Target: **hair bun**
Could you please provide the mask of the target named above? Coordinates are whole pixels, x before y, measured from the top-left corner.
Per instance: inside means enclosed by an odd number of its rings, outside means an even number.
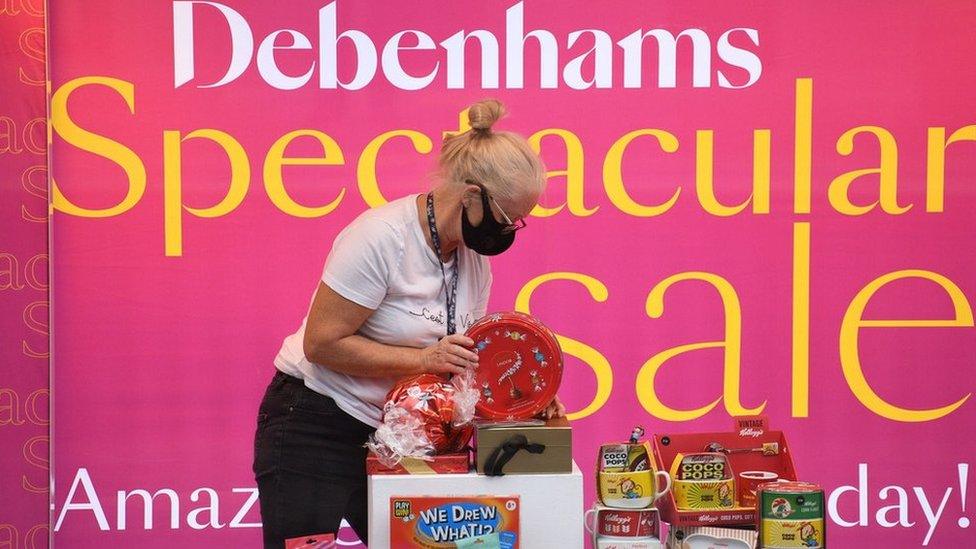
[[[483,132],[489,132],[493,124],[506,113],[505,107],[500,101],[493,99],[486,99],[473,104],[468,108],[468,116],[470,128]]]

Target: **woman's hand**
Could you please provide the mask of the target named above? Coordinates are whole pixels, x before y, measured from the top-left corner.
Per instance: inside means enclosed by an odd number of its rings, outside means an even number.
[[[474,346],[474,340],[462,334],[453,334],[444,337],[434,344],[421,350],[421,369],[423,373],[445,374],[462,374],[467,367],[476,367],[478,363],[478,355],[470,349]]]
[[[564,417],[566,411],[565,407],[558,397],[557,394],[543,412],[543,416],[547,419],[555,417]]]

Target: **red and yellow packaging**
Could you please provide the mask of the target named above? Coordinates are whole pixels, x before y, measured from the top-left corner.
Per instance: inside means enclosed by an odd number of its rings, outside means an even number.
[[[504,497],[480,496],[433,497],[429,496],[392,496],[390,500],[390,547],[398,549],[442,549],[458,547],[458,541],[467,538],[497,534],[502,549],[519,549],[519,522],[520,502],[518,496]]]
[[[733,508],[735,504],[735,479],[725,454],[712,452],[702,452],[685,454],[679,453],[675,456],[670,472],[672,477],[675,503],[679,509],[726,509]]]
[[[334,534],[328,533],[309,535],[286,539],[284,549],[337,549],[337,543]]]
[[[468,473],[470,469],[470,459],[469,452],[464,452],[436,455],[432,457],[432,461],[409,457],[405,457],[392,467],[385,466],[377,456],[371,453],[367,454],[366,466],[367,474],[372,475],[401,474],[461,474]]]
[[[731,474],[733,499],[735,501],[736,474],[741,471],[761,471],[775,474],[780,479],[793,480],[797,478],[789,443],[784,432],[770,429],[767,418],[761,416],[735,417],[734,429],[728,432],[662,433],[653,435],[653,456],[656,468],[670,468],[679,454],[687,455],[706,451],[725,454],[728,463],[727,468]],[[660,501],[661,520],[675,526],[742,526],[755,524],[757,514],[755,505],[745,506],[737,503],[732,507],[701,508],[688,505],[696,499],[701,503],[701,498],[678,496],[679,489],[676,481],[671,493]],[[728,488],[718,487],[710,501],[721,501],[728,493]],[[717,484],[729,485],[724,479]]]

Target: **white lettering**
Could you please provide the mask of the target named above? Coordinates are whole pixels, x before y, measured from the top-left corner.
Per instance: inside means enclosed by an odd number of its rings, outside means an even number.
[[[407,90],[418,90],[426,87],[433,81],[440,63],[435,63],[433,70],[423,77],[415,77],[406,73],[399,60],[399,53],[403,50],[432,50],[436,48],[435,43],[429,35],[420,31],[408,30],[395,34],[387,43],[383,50],[382,57],[382,64],[383,70],[392,84],[399,88]],[[403,46],[399,43],[408,33],[416,36],[418,44],[414,46]]]
[[[838,488],[831,493],[828,499],[828,511],[829,515],[834,522],[844,527],[863,526],[868,526],[868,489],[867,485],[868,479],[868,465],[861,462],[858,466],[858,486],[843,486]],[[847,521],[841,518],[838,512],[838,501],[840,496],[848,492],[854,492],[858,494],[858,520],[851,522]]]
[[[525,40],[531,37],[538,41],[540,50],[540,87],[544,89],[549,88],[556,88],[558,58],[557,43],[553,34],[544,30],[535,30],[524,34],[524,11],[522,1],[506,10],[506,88],[523,89],[524,67],[524,50]]]
[[[877,511],[875,517],[877,523],[883,527],[888,528],[896,526],[909,527],[916,524],[908,520],[908,495],[905,489],[899,486],[886,486],[879,491],[879,498],[887,502],[888,494],[893,492],[898,495],[898,500],[897,504],[881,507]],[[888,513],[894,510],[898,510],[898,520],[892,521],[888,519]]]
[[[65,504],[62,508],[55,526],[55,531],[59,530],[68,511],[75,510],[88,510],[92,511],[101,530],[106,531],[110,529],[107,519],[88,472],[86,468],[80,468],[77,472],[68,493]],[[73,502],[74,494],[80,482],[87,498],[87,502],[81,503],[77,503]]]
[[[492,33],[484,30],[476,30],[466,35],[462,30],[440,43],[447,52],[447,88],[452,89],[463,89],[465,85],[465,63],[464,50],[467,39],[473,37],[477,39],[481,46],[481,68],[482,74],[481,87],[485,89],[497,89],[499,85],[499,50],[498,41]]]
[[[613,46],[612,39],[606,32],[594,29],[587,29],[570,33],[568,47],[572,47],[585,32],[593,36],[594,46],[583,54],[571,60],[564,69],[563,74],[564,80],[571,89],[586,89],[591,87],[595,84],[597,88],[610,88],[612,84],[612,62]],[[582,74],[582,66],[585,61],[592,53],[594,58],[594,72],[592,80],[586,81]]]
[[[335,1],[319,10],[320,89],[335,89],[341,85],[344,89],[355,90],[362,89],[372,80],[376,73],[377,61],[376,49],[370,38],[366,34],[356,30],[348,30],[337,36],[337,19]],[[337,53],[339,40],[344,38],[350,40],[356,49],[357,68],[354,77],[349,83],[339,82],[337,71]]]
[[[395,33],[383,44],[381,57],[372,37],[357,29],[339,30],[337,0],[317,10],[317,45],[309,39],[316,33],[289,29],[273,30],[262,39],[256,53],[256,65],[259,76],[271,87],[282,90],[298,89],[309,84],[318,70],[318,88],[359,90],[371,83],[379,71],[392,86],[411,91],[430,87],[437,79],[442,59],[447,67],[444,85],[449,89],[462,89],[466,86],[464,49],[468,38],[475,38],[481,45],[481,88],[494,89],[499,87],[499,43],[505,44],[505,88],[520,89],[525,87],[526,50],[537,54],[539,70],[538,88],[555,89],[563,82],[569,89],[612,88],[616,49],[611,35],[604,30],[592,28],[568,31],[563,37],[543,28],[525,31],[525,5],[521,0],[506,9],[502,40],[489,30],[456,31],[439,43],[428,33],[418,29],[403,30]],[[639,28],[616,42],[623,54],[623,88],[647,87],[674,88],[678,86],[678,44],[685,37],[692,47],[690,82],[695,89],[712,87],[712,38],[700,27],[677,30],[654,28],[646,32]],[[199,4],[214,7],[230,30],[231,54],[226,72],[217,82],[195,85],[199,88],[219,87],[233,82],[249,68],[254,49],[254,35],[244,15],[221,3],[203,0],[173,0],[174,83],[177,88],[194,80],[197,56],[209,54],[194,45],[194,8]],[[751,28],[736,27],[724,31],[715,42],[717,57],[728,66],[713,73],[720,87],[738,89],[755,85],[762,73],[762,62],[757,52],[746,48],[759,46],[759,31]],[[305,74],[294,76],[283,74],[275,56],[281,50],[309,50],[318,49],[318,62],[310,60]],[[429,71],[421,76],[408,73],[403,64],[403,51],[428,50]],[[338,46],[344,38],[355,48],[355,57],[343,56],[356,70],[348,83],[339,79]],[[645,84],[642,77],[645,62],[643,47],[647,37],[655,38],[657,79]],[[590,48],[568,59],[560,72],[561,41],[564,37],[566,51],[581,43],[593,42]],[[731,37],[741,33],[750,41],[740,46],[732,45]],[[731,66],[745,71],[745,76],[733,75],[736,82],[727,74]],[[582,67],[591,61],[593,76],[584,76]],[[277,44],[279,35],[291,36],[291,44]],[[416,39],[416,45],[406,45],[409,36]],[[527,47],[530,38],[537,43]],[[652,57],[646,65],[654,66]],[[684,86],[690,81],[682,77]]]
[[[717,53],[719,58],[730,65],[741,68],[747,71],[749,78],[743,85],[733,85],[721,70],[717,72],[717,77],[720,87],[738,89],[749,87],[757,82],[762,72],[762,61],[754,52],[733,46],[729,41],[729,36],[734,32],[742,30],[755,46],[759,46],[759,35],[757,30],[748,28],[733,28],[722,34],[717,43]]]
[[[231,488],[231,494],[248,494],[229,523],[221,522],[220,511],[220,491],[210,487],[200,487],[189,492],[189,501],[202,504],[188,510],[185,519],[187,525],[194,530],[230,528],[259,528],[263,525],[259,520],[255,522],[244,522],[248,515],[253,512],[259,499],[259,490],[255,487]],[[169,499],[169,529],[179,529],[181,521],[181,494],[170,488],[159,488],[153,493],[141,487],[128,490],[117,490],[115,530],[122,531],[127,530],[127,503],[132,496],[136,496],[143,501],[143,529],[150,530],[154,528],[154,508],[155,498],[162,495]],[[101,531],[109,531],[113,529],[108,520],[94,484],[86,468],[78,468],[64,502],[60,509],[54,530],[59,532],[70,511],[91,511]],[[85,500],[76,502],[76,492],[79,492],[79,486],[85,495]],[[207,502],[203,502],[203,495],[207,495]]]
[[[127,492],[123,490],[117,491],[117,529],[121,531],[126,529],[126,503],[130,496],[137,495],[143,499],[144,507],[144,529],[152,529],[153,525],[153,504],[155,497],[161,494],[167,495],[170,499],[170,529],[177,529],[179,526],[179,498],[174,490],[166,488],[162,488],[150,496],[147,490],[137,489]]]
[[[195,0],[174,0],[174,59],[175,87],[179,87],[192,79],[195,73],[194,62],[193,21],[193,4],[205,4],[217,8],[226,21],[231,32],[232,56],[227,72],[218,82],[207,85],[201,85],[197,87],[206,88],[222,86],[234,80],[244,72],[250,63],[253,50],[253,37],[249,26],[243,16],[231,8],[220,3]]]
[[[307,37],[299,32],[288,29],[284,29],[272,33],[264,39],[258,49],[257,64],[259,72],[266,82],[277,89],[288,90],[296,89],[306,84],[311,78],[314,71],[315,63],[311,62],[311,67],[304,75],[296,77],[287,76],[280,70],[275,61],[274,52],[281,49],[302,50],[310,50],[312,46]],[[281,34],[286,34],[292,36],[292,46],[275,46],[276,38]]]
[[[913,490],[918,500],[929,527],[923,541],[923,545],[928,545],[945,508],[947,502],[952,491],[951,487],[947,488],[936,512],[933,511],[923,488],[914,486]]]
[[[246,515],[251,509],[256,501],[258,501],[259,493],[258,488],[235,488],[231,490],[235,493],[250,493],[248,498],[237,513],[232,519],[229,526],[231,528],[241,528],[262,527],[262,522],[256,522],[246,523],[241,522]]]
[[[215,490],[207,487],[203,487],[193,491],[190,496],[191,502],[197,502],[200,498],[201,493],[206,493],[209,497],[209,505],[192,510],[187,514],[187,524],[193,529],[203,529],[209,527],[216,529],[222,528],[224,525],[219,522],[219,496]],[[205,511],[209,511],[210,517],[207,523],[202,523],[198,520],[198,516]]]

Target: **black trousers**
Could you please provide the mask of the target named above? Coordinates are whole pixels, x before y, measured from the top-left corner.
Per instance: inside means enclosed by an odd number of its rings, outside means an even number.
[[[303,381],[274,369],[276,373],[267,388],[259,408],[254,443],[253,470],[258,487],[265,548],[283,549],[285,539],[307,535],[337,532],[342,518],[346,518],[363,542],[367,542],[367,504],[364,442],[374,429],[342,411],[334,400],[305,387]]]

